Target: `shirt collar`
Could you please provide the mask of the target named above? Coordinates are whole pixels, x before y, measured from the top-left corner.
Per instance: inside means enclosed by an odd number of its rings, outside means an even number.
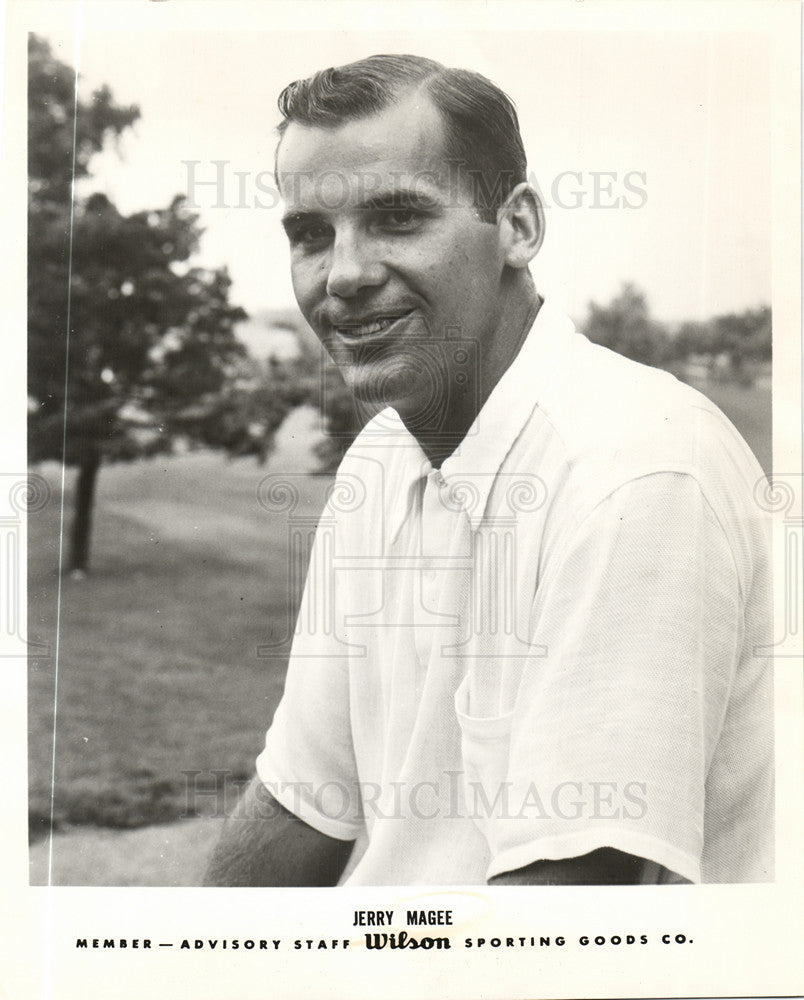
[[[558,354],[574,331],[573,323],[560,311],[543,301],[529,332],[518,353],[492,391],[460,445],[443,463],[435,477],[449,489],[450,500],[464,508],[475,531],[483,518],[494,481],[504,461],[537,405],[541,392],[555,365]],[[402,466],[390,512],[389,527],[392,539],[396,537],[412,509],[417,487],[434,470],[421,449],[405,428],[395,411],[391,411],[396,418],[398,430],[408,439],[399,458]]]

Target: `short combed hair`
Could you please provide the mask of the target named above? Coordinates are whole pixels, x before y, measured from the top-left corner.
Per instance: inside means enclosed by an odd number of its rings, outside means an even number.
[[[448,68],[433,60],[413,55],[374,55],[349,64],[320,71],[308,78],[290,83],[280,95],[277,103],[283,119],[278,128],[281,137],[291,123],[316,127],[331,128],[378,113],[419,87],[427,93],[443,118],[446,133],[445,154],[448,162],[454,165],[469,179],[476,206],[487,221],[495,221],[497,210],[516,185],[527,179],[526,159],[514,103],[501,89],[481,74],[466,70]]]

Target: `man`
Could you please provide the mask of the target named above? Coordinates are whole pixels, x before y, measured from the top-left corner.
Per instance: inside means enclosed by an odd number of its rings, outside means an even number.
[[[209,867],[210,885],[432,884],[586,884],[771,879],[772,767],[771,676],[760,647],[767,646],[769,571],[767,540],[751,496],[762,471],[732,426],[710,402],[665,374],[592,346],[535,288],[527,267],[542,245],[545,214],[526,178],[525,157],[513,104],[488,79],[413,56],[376,56],[290,85],[279,98],[283,120],[276,164],[296,298],[358,400],[384,406],[349,450],[319,527],[283,696],[243,804],[229,821]],[[326,606],[325,626],[308,624]]]

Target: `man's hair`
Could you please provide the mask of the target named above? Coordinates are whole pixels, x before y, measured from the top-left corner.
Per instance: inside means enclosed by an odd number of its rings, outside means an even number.
[[[496,221],[496,211],[517,184],[526,180],[526,159],[514,103],[501,89],[481,74],[466,70],[448,68],[433,60],[413,55],[376,55],[339,67],[328,68],[287,86],[277,100],[283,119],[277,129],[282,136],[290,123],[329,129],[377,113],[419,88],[428,94],[441,115],[445,128],[445,157],[469,181],[476,205],[486,221]]]

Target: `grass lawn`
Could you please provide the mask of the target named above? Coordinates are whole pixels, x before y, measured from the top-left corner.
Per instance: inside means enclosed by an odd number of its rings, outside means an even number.
[[[313,436],[303,419],[294,418],[267,470],[248,460],[231,461],[205,453],[103,468],[100,477],[94,525],[92,571],[81,581],[62,576],[58,679],[56,688],[56,625],[58,584],[59,476],[55,465],[42,468],[54,489],[52,503],[29,518],[29,626],[32,640],[49,642],[52,654],[31,660],[29,674],[30,808],[33,838],[49,830],[55,706],[55,768],[54,819],[57,828],[80,824],[111,827],[135,827],[190,815],[220,812],[222,803],[216,796],[187,793],[186,771],[198,772],[196,790],[213,787],[212,770],[225,771],[228,802],[250,774],[282,690],[285,660],[259,658],[256,648],[282,632],[295,616],[295,598],[287,596],[287,520],[284,514],[269,514],[257,501],[258,486],[266,473],[311,466],[307,451]],[[710,393],[745,436],[768,472],[770,468],[770,392],[719,384]],[[304,475],[296,481],[305,513],[315,516],[321,508],[329,479]],[[71,514],[73,474],[67,476],[66,511]]]
[[[295,615],[295,598],[287,598],[287,522],[285,514],[270,514],[257,502],[258,485],[268,471],[249,460],[231,462],[210,453],[106,467],[100,474],[94,527],[91,572],[81,581],[62,576],[60,639],[56,688],[56,636],[59,512],[58,469],[43,467],[54,488],[54,501],[29,521],[29,626],[32,640],[49,642],[52,655],[31,660],[29,674],[30,807],[33,835],[49,827],[55,705],[55,781],[54,818],[57,826],[85,823],[112,826],[134,826],[218,809],[218,800],[208,795],[187,798],[185,771],[200,771],[196,787],[213,784],[210,769],[226,770],[228,783],[248,777],[282,690],[285,660],[258,658],[257,647],[282,633]],[[328,480],[310,476],[300,479],[302,501],[313,516],[321,509]],[[73,475],[68,476],[65,511],[71,513]]]

